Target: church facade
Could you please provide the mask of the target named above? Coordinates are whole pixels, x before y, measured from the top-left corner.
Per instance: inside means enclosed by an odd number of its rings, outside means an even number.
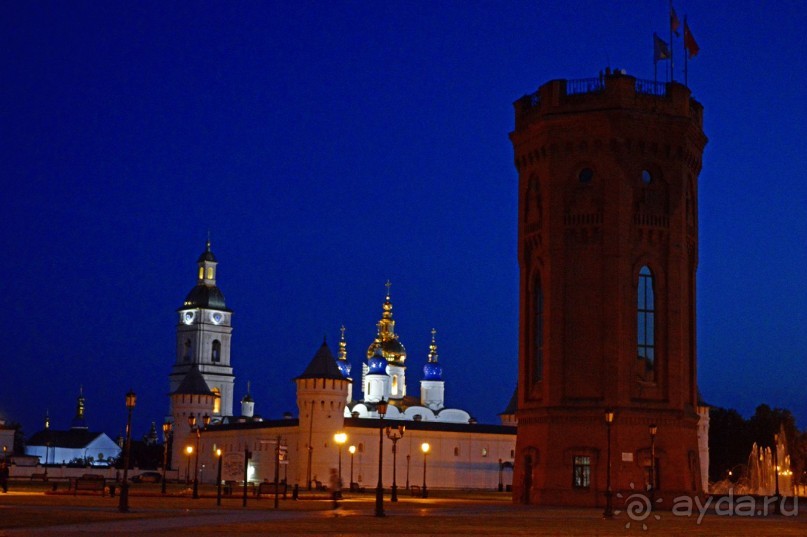
[[[383,485],[388,489],[394,484],[400,489],[423,486],[426,478],[428,488],[505,489],[511,484],[516,429],[509,413],[507,425],[479,425],[467,411],[446,406],[442,366],[438,360],[436,331],[432,330],[432,337],[420,382],[420,398],[407,393],[407,352],[395,329],[389,281],[375,340],[370,343],[361,365],[361,394],[353,394],[352,366],[349,360],[344,326],[336,357],[324,340],[305,369],[296,378],[298,416],[266,421],[255,414],[256,403],[248,389],[237,417],[232,411],[234,376],[230,358],[231,312],[215,282],[216,260],[208,245],[198,261],[198,282],[178,311],[176,359],[169,376],[170,392],[169,420],[173,422],[172,466],[195,475],[197,442],[199,467],[216,468],[216,450],[222,450],[224,479],[242,482],[244,470],[251,482],[279,479],[302,488],[313,488],[326,481],[332,468],[342,467],[342,481],[353,488],[375,488],[381,461]],[[201,472],[201,482],[216,482],[214,472]]]
[[[630,494],[633,488],[650,491],[656,500],[703,491],[708,460],[708,414],[700,405],[697,384],[695,316],[696,269],[698,262],[698,180],[706,138],[702,129],[703,109],[684,85],[638,80],[620,71],[609,71],[597,78],[581,80],[554,80],[515,102],[515,130],[510,134],[518,173],[518,258],[520,269],[519,379],[517,399],[518,435],[513,495],[516,502],[563,505],[604,505],[620,491]]]

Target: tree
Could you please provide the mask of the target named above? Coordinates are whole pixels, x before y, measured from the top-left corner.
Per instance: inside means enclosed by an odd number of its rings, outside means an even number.
[[[728,472],[739,466],[745,468],[744,472],[747,472],[747,464],[753,442],[750,438],[748,424],[736,410],[717,407],[710,407],[709,456],[710,460],[709,477],[711,482],[723,480],[728,476]],[[735,482],[740,476],[740,472],[734,470],[732,477]]]

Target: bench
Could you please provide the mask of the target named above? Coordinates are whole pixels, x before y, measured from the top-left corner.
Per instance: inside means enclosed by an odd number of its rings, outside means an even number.
[[[102,496],[105,495],[106,481],[103,476],[96,476],[86,475],[79,478],[76,478],[73,484],[74,495],[76,495],[79,490],[94,492],[100,492]]]
[[[410,495],[413,496],[417,497],[421,496],[421,487],[417,485],[411,485],[410,488]]]
[[[263,495],[274,495],[276,492],[275,482],[261,482],[258,486],[256,490],[256,494],[259,499]],[[287,485],[284,483],[280,483],[277,488],[277,494],[283,494],[284,498],[287,493]]]

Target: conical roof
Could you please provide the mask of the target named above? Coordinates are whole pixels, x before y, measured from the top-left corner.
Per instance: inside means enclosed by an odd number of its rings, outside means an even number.
[[[179,394],[186,395],[206,395],[215,396],[216,394],[210,389],[196,364],[194,364],[188,372],[176,390],[169,395]]]
[[[518,388],[516,387],[508,404],[506,408],[500,415],[515,415],[517,410],[518,397]]]
[[[329,379],[346,380],[339,367],[336,359],[324,340],[321,346],[308,365],[302,374],[294,379]]]

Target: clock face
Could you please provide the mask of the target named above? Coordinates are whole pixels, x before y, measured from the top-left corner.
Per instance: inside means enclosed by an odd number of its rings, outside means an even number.
[[[185,311],[182,316],[182,320],[185,324],[190,325],[193,321],[195,316],[194,312],[190,311]]]
[[[222,313],[218,312],[212,312],[210,316],[211,321],[215,324],[219,324],[223,321],[223,317]]]

